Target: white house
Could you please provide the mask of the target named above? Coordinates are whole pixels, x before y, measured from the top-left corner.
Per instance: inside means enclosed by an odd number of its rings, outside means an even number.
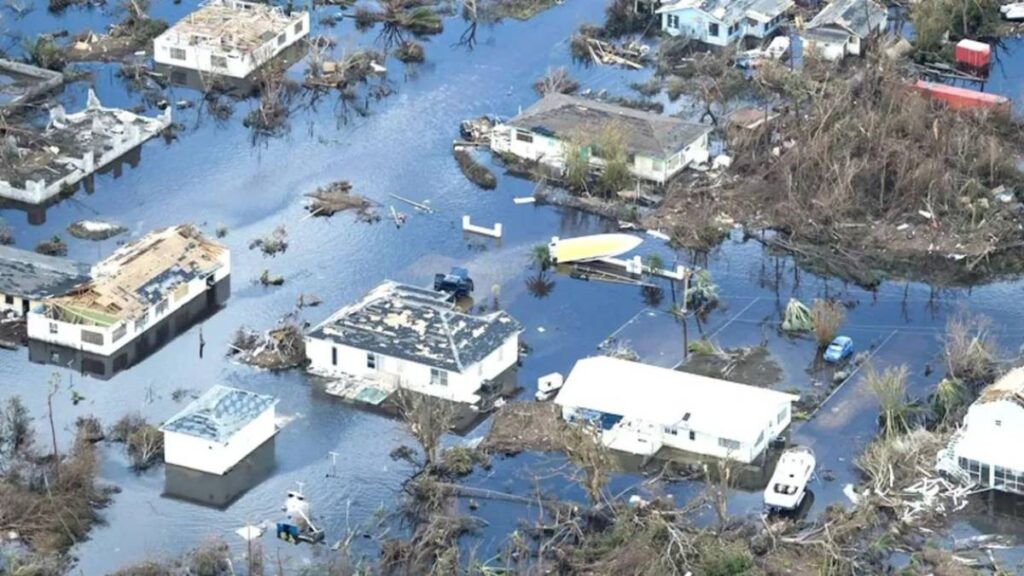
[[[49,256],[5,246],[0,246],[0,310],[9,310],[20,316],[27,314],[31,307],[36,305],[44,298],[62,295],[76,286],[89,281],[89,266],[69,259]]]
[[[209,0],[154,39],[154,60],[158,63],[236,78],[244,78],[272,58],[308,35],[310,27],[308,11],[293,11],[288,15],[279,7],[263,3],[234,0]]]
[[[522,330],[520,324],[503,311],[481,316],[471,316],[454,310],[447,295],[426,289],[386,281],[370,292],[362,301],[342,309],[314,328],[307,336],[305,342],[310,372],[367,386],[386,395],[402,388],[458,402],[475,403],[480,399],[477,392],[518,362],[518,337]]]
[[[779,27],[794,4],[793,0],[681,0],[674,3],[663,5],[657,12],[661,18],[662,31],[673,36],[682,36],[715,47],[733,46],[746,37],[764,39],[772,35]]]
[[[791,403],[799,397],[769,389],[750,386],[611,357],[598,356],[577,361],[555,400],[567,421],[590,421],[599,426],[603,443],[609,448],[634,454],[653,455],[663,447],[748,463],[754,461],[788,426],[791,420]]]
[[[887,8],[871,0],[834,0],[819,12],[806,26],[800,35],[805,53],[812,53],[824,59],[833,61],[840,60],[848,54],[861,55],[863,50],[862,44],[872,36],[884,32],[887,25]]]
[[[629,170],[635,177],[659,183],[663,183],[691,164],[707,162],[709,156],[708,143],[709,126],[686,122],[681,119],[563,94],[547,94],[540,100],[507,122],[495,125],[491,137],[492,150],[509,154],[531,161],[538,161],[564,171],[568,140],[577,135],[593,139],[607,126],[614,126],[623,131],[629,160]],[[578,151],[586,157],[592,166],[599,167],[604,163],[597,148],[591,144]]]
[[[276,398],[226,386],[215,385],[173,417],[166,421],[160,429],[164,435],[164,459],[166,464],[179,466],[215,475],[224,475],[244,458],[272,438],[276,433],[275,414]]]
[[[1024,494],[1024,452],[1018,448],[1024,441],[1024,366],[1011,371],[983,390],[979,397],[969,408],[963,422],[963,426],[955,435],[947,448],[938,454],[938,468],[969,481],[1003,491]]]
[[[68,114],[60,104],[50,109],[48,124],[40,135],[35,127],[22,127],[31,137],[20,136],[17,129],[8,137],[17,148],[17,152],[0,164],[0,197],[29,204],[42,204],[70,191],[80,182],[136,149],[170,125],[172,117],[171,106],[164,110],[159,117],[151,118],[120,109],[104,107],[91,89],[88,92],[86,109]],[[56,141],[60,146],[51,145]]]
[[[226,248],[207,239],[191,224],[161,229],[120,248],[91,268],[91,281],[79,285],[60,296],[45,298],[29,310],[27,324],[28,338],[102,356],[113,355],[194,300],[227,299],[231,256]]]

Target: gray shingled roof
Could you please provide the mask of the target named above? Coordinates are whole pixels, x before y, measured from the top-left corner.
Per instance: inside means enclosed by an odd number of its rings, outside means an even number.
[[[4,246],[0,246],[0,294],[35,300],[63,294],[75,286],[89,280],[89,265],[68,259],[42,255],[34,252]]]
[[[818,28],[835,27],[844,30],[861,38],[865,38],[875,31],[883,27],[887,20],[887,9],[871,0],[835,0],[824,8],[808,23],[806,28],[810,32]]]
[[[664,159],[678,152],[710,131],[710,127],[684,121],[678,118],[651,113],[583,98],[560,94],[549,94],[509,121],[508,125],[553,137],[566,138],[575,131],[581,130],[585,133],[595,133],[609,123],[618,122],[626,129],[626,148],[633,153],[641,153]]]
[[[160,431],[178,433],[222,443],[227,441],[236,433],[278,402],[278,398],[220,385],[215,385],[164,424]]]
[[[791,0],[680,0],[679,2],[664,5],[657,13],[663,13],[689,9],[699,10],[728,25],[733,24],[745,17],[756,15],[758,20],[769,20],[789,10],[795,3]]]
[[[482,316],[472,316],[455,311],[446,300],[448,295],[417,287],[387,281],[369,293],[361,302],[341,310],[317,327],[308,335],[312,338],[325,339],[358,349],[415,362],[448,371],[460,372],[478,362],[497,349],[510,337],[522,331],[521,325],[504,311]]]

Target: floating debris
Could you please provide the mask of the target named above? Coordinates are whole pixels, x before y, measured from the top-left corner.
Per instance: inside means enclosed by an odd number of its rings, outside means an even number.
[[[229,356],[237,355],[244,362],[251,365],[272,370],[281,370],[301,366],[306,363],[305,345],[302,330],[297,324],[286,322],[279,326],[261,333],[244,327],[238,329],[230,346]]]
[[[37,253],[49,256],[65,256],[67,253],[67,246],[60,236],[56,235],[48,240],[40,241],[34,249]]]
[[[468,180],[485,189],[494,189],[497,184],[497,179],[493,172],[474,159],[470,151],[464,146],[457,145],[453,147],[453,154],[458,163],[461,170]]]
[[[70,235],[77,238],[98,241],[105,240],[123,233],[128,230],[124,227],[114,223],[92,220],[80,220],[69,225],[67,230]]]
[[[347,181],[338,181],[325,186],[319,187],[313,192],[306,194],[306,198],[311,198],[306,207],[311,216],[320,216],[329,217],[339,212],[350,210],[355,210],[360,220],[371,222],[379,221],[380,217],[372,209],[371,203],[363,197],[351,193],[352,185]]]
[[[249,249],[260,248],[264,255],[269,256],[275,256],[286,251],[288,246],[287,230],[283,225],[279,225],[268,235],[262,238],[258,238],[251,241],[249,245]]]

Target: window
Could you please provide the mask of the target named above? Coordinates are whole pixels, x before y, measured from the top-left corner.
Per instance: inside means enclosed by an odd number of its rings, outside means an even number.
[[[14,303],[14,297],[10,295],[5,295],[5,303],[8,305],[13,305]]]
[[[165,313],[168,307],[168,302],[166,298],[157,304],[155,308],[155,314],[158,315]]]
[[[525,131],[517,130],[516,133],[516,140],[522,142],[529,143],[533,143],[533,135],[530,133]]]
[[[82,342],[102,346],[104,342],[103,334],[101,333],[82,329],[81,334],[81,338]]]
[[[740,443],[737,441],[725,438],[719,438],[718,442],[719,446],[725,448],[729,450],[736,450],[740,448]]]
[[[112,334],[112,342],[115,342],[121,339],[126,334],[127,330],[127,326],[124,322],[117,327]]]
[[[294,26],[293,30],[295,34],[299,34],[302,33],[303,29],[303,21],[299,20]]]
[[[376,370],[378,365],[377,362],[377,358],[376,354],[372,353],[367,353],[366,362],[366,367],[372,370]]]
[[[186,50],[179,48],[173,48],[173,47],[169,49],[171,59],[180,60],[184,61],[186,58]]]
[[[58,332],[58,325],[55,323],[51,322],[49,325],[49,333],[52,334],[57,334]]]
[[[708,26],[708,32],[709,36],[715,37],[719,37],[719,23],[710,22]]]
[[[448,382],[448,372],[446,371],[434,368],[430,368],[430,382],[432,385],[443,386],[447,386]]]
[[[1001,426],[1001,420],[995,420],[995,425],[997,426]]]
[[[215,68],[227,68],[227,59],[225,56],[211,55],[210,60],[211,66]]]
[[[680,26],[679,23],[679,15],[668,14],[667,19],[668,27],[674,29],[678,30]]]
[[[670,427],[666,426],[665,428],[664,426],[664,433],[667,434],[675,436],[678,435],[678,429],[674,427]]]
[[[148,322],[148,318],[149,314],[147,309],[135,322],[135,331],[141,331],[146,326]]]
[[[691,441],[695,441],[696,439],[696,435],[694,431],[690,429],[689,434],[689,440]]]
[[[636,155],[633,153],[629,153],[627,156],[627,165],[631,166],[635,166],[636,164]]]
[[[331,362],[333,366],[337,366],[338,364],[338,351],[336,347],[332,347],[331,352]]]
[[[764,439],[764,431],[761,431],[755,442],[754,446],[760,446],[762,442]]]
[[[277,37],[277,46],[281,46],[285,44],[287,34],[286,33],[282,33],[281,35]]]
[[[778,415],[777,419],[777,423],[780,424],[785,420],[788,414],[789,410],[789,406],[785,406],[780,412]]]

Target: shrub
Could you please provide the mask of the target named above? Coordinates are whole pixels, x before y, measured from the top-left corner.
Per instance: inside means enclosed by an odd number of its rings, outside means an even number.
[[[813,302],[810,312],[815,338],[818,346],[824,348],[838,335],[839,330],[845,319],[845,311],[841,304],[836,301],[817,299]]]

